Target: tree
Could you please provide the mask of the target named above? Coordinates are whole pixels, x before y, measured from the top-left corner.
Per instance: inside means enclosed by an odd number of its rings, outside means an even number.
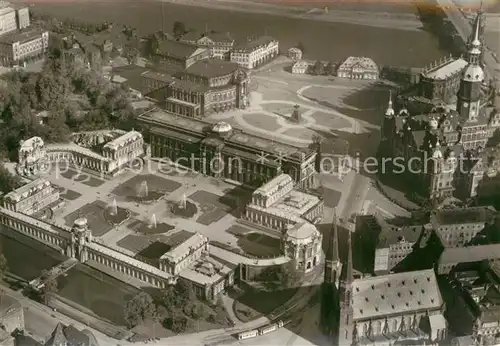
[[[490,148],[495,147],[500,145],[500,130],[498,129],[496,129],[493,134],[493,135],[487,142],[486,147]]]
[[[326,65],[324,73],[327,75],[334,75],[335,73],[335,66],[332,62],[328,62],[328,64]]]
[[[313,66],[313,73],[316,75],[323,75],[324,73],[324,66],[322,62],[318,60],[318,62],[317,60]]]
[[[303,53],[305,52],[305,48],[303,43],[302,42],[298,42],[296,46],[294,47],[297,48]]]
[[[144,292],[140,292],[130,300],[126,304],[124,313],[126,322],[131,328],[136,326],[141,323],[145,320],[155,318],[156,312],[156,308],[153,301],[152,297],[148,294]]]
[[[178,39],[182,37],[183,35],[187,33],[187,31],[184,23],[179,21],[175,21],[173,25],[173,29],[172,31],[175,38]]]
[[[7,261],[3,253],[0,253],[0,281],[4,279],[9,270]]]
[[[6,194],[10,192],[19,186],[20,182],[20,178],[16,175],[12,174],[8,169],[6,169],[4,165],[0,163],[0,191]]]
[[[303,278],[303,274],[298,270],[296,268],[296,261],[290,261],[289,263],[283,266],[282,265],[280,276],[280,282],[282,283],[283,287],[285,287],[289,288],[298,286],[301,282]]]
[[[58,289],[58,284],[56,279],[50,277],[50,273],[46,270],[43,270],[41,275],[40,277],[43,282],[44,280],[44,283],[41,289],[41,296],[43,300],[45,305],[48,305],[55,294],[57,293]]]

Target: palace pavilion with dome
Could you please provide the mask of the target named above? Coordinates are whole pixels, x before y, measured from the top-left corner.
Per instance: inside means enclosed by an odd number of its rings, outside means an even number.
[[[235,128],[224,122],[212,123],[206,120],[179,115],[159,109],[153,109],[139,116],[138,119],[145,135],[151,146],[151,157],[170,160],[176,164],[192,169],[206,175],[235,181],[250,186],[257,187],[283,173],[288,174],[292,179],[295,185],[300,188],[308,188],[314,185],[316,154],[315,150],[278,142],[266,137],[260,137]]]

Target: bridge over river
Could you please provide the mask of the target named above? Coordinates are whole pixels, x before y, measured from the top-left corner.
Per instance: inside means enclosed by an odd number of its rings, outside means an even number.
[[[452,0],[436,0],[445,13],[450,21],[455,27],[457,32],[466,44],[472,33],[472,26],[469,20],[460,9],[456,3]],[[484,69],[487,76],[491,79],[498,79],[500,74],[499,64],[497,60],[490,50],[484,48]]]

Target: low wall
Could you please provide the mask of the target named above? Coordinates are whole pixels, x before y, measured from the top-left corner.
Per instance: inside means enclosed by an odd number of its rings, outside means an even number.
[[[379,191],[388,199],[400,207],[406,210],[411,211],[416,211],[420,209],[421,208],[411,206],[406,203],[399,200],[391,196],[386,190],[386,188],[384,184],[380,182],[379,178],[377,176],[376,181],[376,185]]]

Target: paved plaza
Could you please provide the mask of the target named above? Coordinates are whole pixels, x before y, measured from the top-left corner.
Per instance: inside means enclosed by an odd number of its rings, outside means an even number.
[[[210,116],[211,120],[222,120],[236,127],[257,135],[273,138],[277,141],[289,143],[300,146],[308,146],[316,133],[331,134],[333,130],[357,135],[378,130],[383,114],[379,106],[388,100],[388,86],[366,81],[354,81],[322,76],[293,75],[283,70],[284,64],[276,64],[267,69],[255,73],[254,78],[258,87],[251,94],[251,106],[244,110],[238,110]],[[295,105],[299,106],[301,121],[297,124],[290,119]],[[363,98],[355,97],[359,94],[363,94]],[[367,104],[366,99],[370,100]]]

